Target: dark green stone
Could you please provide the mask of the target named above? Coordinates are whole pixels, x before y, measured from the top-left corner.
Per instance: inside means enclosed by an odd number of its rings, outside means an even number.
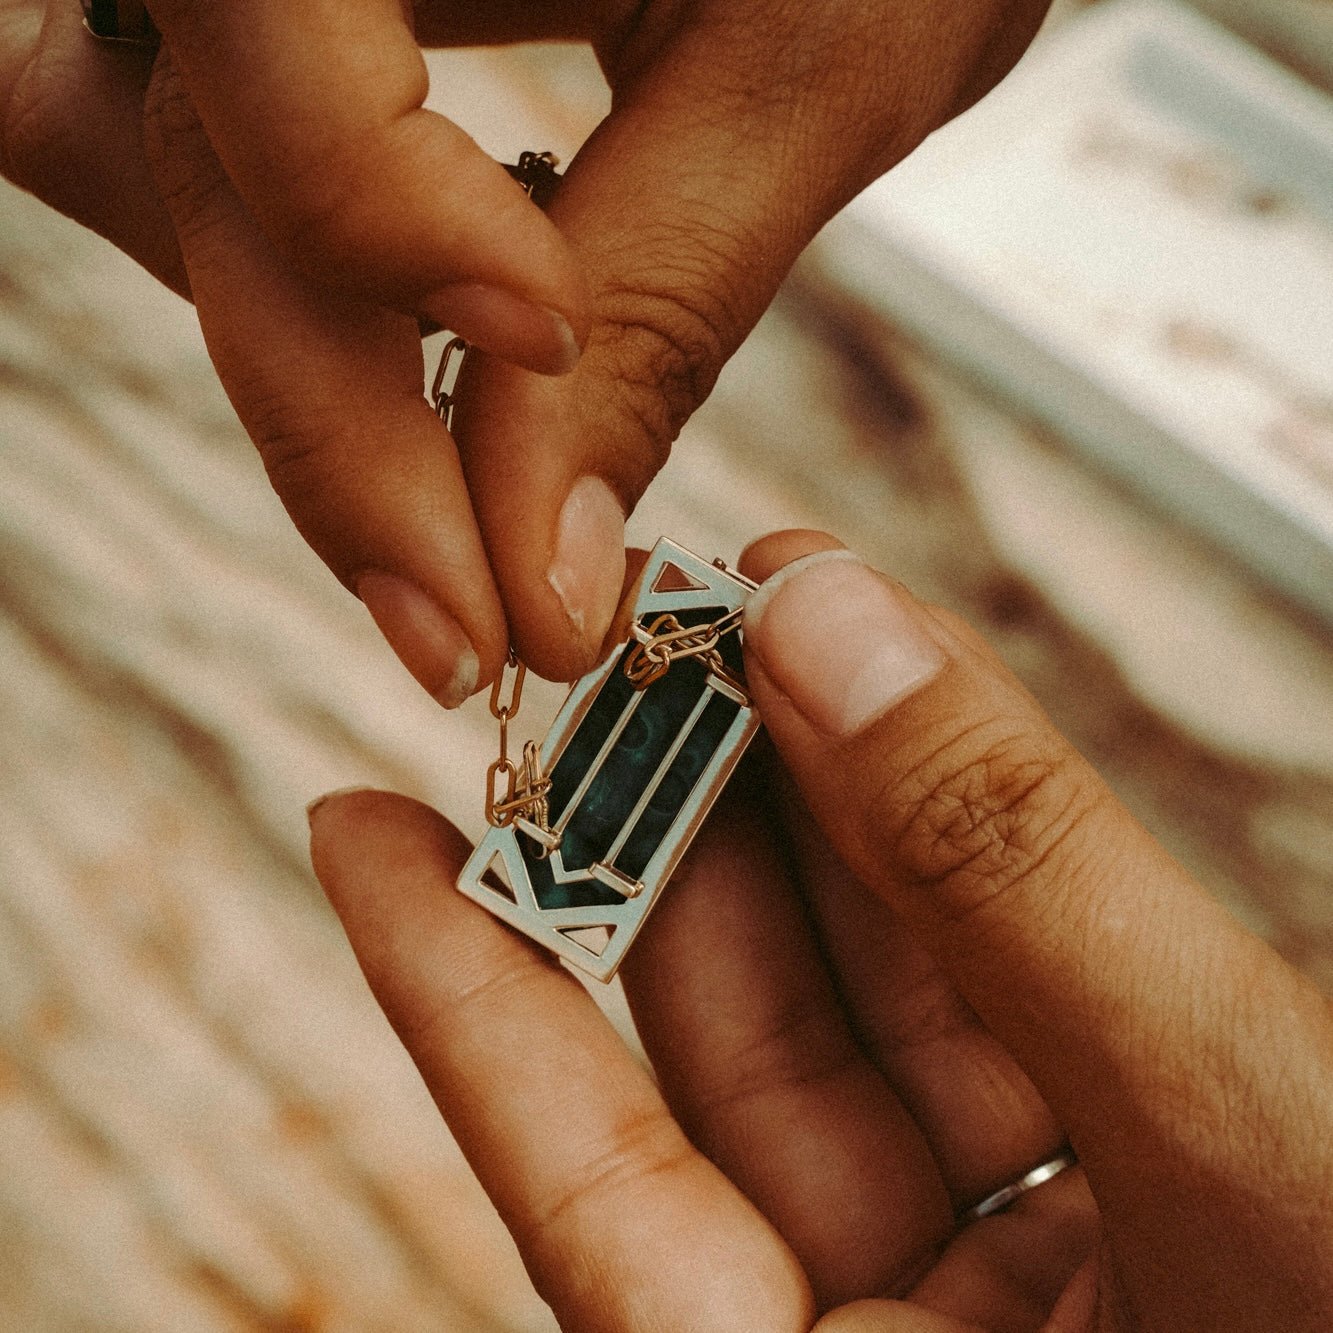
[[[605,856],[705,689],[706,669],[695,660],[681,660],[644,691],[644,696],[564,829],[560,858],[568,869],[584,869]],[[643,871],[737,712],[736,704],[717,696],[710,701],[617,858],[617,866],[636,879]],[[585,773],[635,691],[620,668],[629,652],[628,647],[553,768],[549,805],[552,821],[561,817]],[[538,859],[525,839],[519,839],[540,908],[613,904],[622,900],[614,890],[594,880],[565,885],[555,883],[549,863]],[[712,607],[677,614],[682,624],[706,624],[724,614],[724,608]],[[732,633],[722,640],[723,658],[734,671],[742,670],[739,638]]]
[[[526,838],[520,837],[519,842],[537,903],[542,910],[570,907],[614,905],[624,901],[623,897],[610,887],[595,880],[587,880],[564,884],[558,883],[554,880],[550,861],[535,857]]]
[[[635,691],[622,669],[628,650],[625,651],[615,669],[604,683],[575,732],[569,740],[551,772],[552,787],[548,798],[550,818],[554,822],[562,816],[572,796]]]
[[[615,866],[632,879],[639,879],[739,711],[737,703],[720,695],[714,695],[692,729],[689,738],[675,757],[616,859]]]
[[[585,868],[603,859],[696,705],[704,688],[705,669],[697,662],[686,660],[675,663],[669,672],[644,691],[642,698],[565,828],[561,854],[567,868]]]

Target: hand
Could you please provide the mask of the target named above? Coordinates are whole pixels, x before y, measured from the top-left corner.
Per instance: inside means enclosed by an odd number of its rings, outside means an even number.
[[[738,775],[621,970],[656,1086],[570,975],[451,889],[468,846],[438,815],[402,798],[366,792],[330,798],[312,810],[313,860],[372,986],[521,1249],[536,1286],[569,1330],[823,1330],[1224,1330],[1323,1330],[1333,1309],[1333,1015],[1315,989],[1228,916],[1138,826],[974,634],[813,533],[784,533],[751,547],[742,568],[765,583],[745,614],[747,673],[774,749]],[[959,1227],[959,1213],[1057,1152],[1067,1137],[1083,1164],[1024,1194],[1008,1211]]]
[[[569,679],[593,662],[623,581],[623,521],[722,366],[763,311],[797,253],[842,204],[1000,78],[1027,44],[1050,0],[916,0],[808,5],[759,0],[444,3],[149,0],[165,42],[160,54],[106,47],[83,32],[76,0],[0,0],[0,166],[5,174],[108,237],[194,302],[220,376],[297,526],[342,582],[360,595],[411,672],[447,706],[498,672],[511,636],[530,667]],[[427,80],[419,46],[578,38],[593,43],[614,93],[613,110],[573,163],[547,219],[457,126],[421,108]],[[477,373],[460,431],[461,457],[423,400],[418,316],[455,330],[502,359]]]

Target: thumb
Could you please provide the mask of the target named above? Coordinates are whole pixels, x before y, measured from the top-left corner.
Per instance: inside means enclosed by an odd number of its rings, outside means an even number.
[[[1071,1136],[1102,1209],[1110,1242],[1124,1264],[1131,1308],[1189,1309],[1195,1318],[1171,1326],[1225,1327],[1230,1301],[1255,1302],[1255,1282],[1291,1319],[1270,1326],[1305,1327],[1298,1313],[1329,1276],[1293,1252],[1320,1245],[1273,1248],[1275,1229],[1315,1236],[1327,1223],[1327,1109],[1333,1033],[1323,999],[1261,942],[1241,929],[1139,826],[984,644],[825,537],[787,533],[751,547],[741,568],[763,582],[744,616],[747,672],[767,728],[817,819],[854,873],[909,921],[965,998],[1031,1077]]]

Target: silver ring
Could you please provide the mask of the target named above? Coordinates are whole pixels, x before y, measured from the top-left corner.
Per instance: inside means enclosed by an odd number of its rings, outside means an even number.
[[[1003,1187],[959,1215],[958,1226],[965,1226],[1001,1211],[1009,1206],[1024,1193],[1050,1180],[1068,1168],[1077,1165],[1078,1159],[1072,1148],[1067,1147],[1054,1157],[1029,1171],[1019,1179]]]
[[[138,46],[155,46],[159,39],[156,29],[142,0],[82,0],[85,27],[90,34],[102,41]]]

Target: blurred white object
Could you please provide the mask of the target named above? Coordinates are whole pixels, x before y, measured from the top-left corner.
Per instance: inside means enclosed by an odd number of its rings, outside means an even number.
[[[833,276],[866,301],[1030,410],[1123,479],[1206,531],[1289,593],[1333,621],[1333,101],[1206,19],[1165,0],[1120,0],[1095,7],[1037,43],[1008,81],[852,203],[828,231],[820,256]]]

